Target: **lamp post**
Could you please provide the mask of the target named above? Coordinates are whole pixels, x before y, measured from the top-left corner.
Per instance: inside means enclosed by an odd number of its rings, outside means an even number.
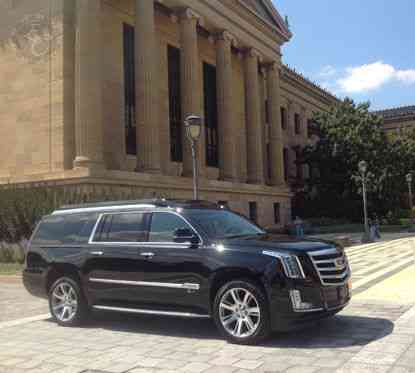
[[[186,117],[184,121],[185,126],[186,130],[186,134],[191,144],[192,153],[193,171],[193,199],[198,201],[198,176],[197,153],[197,141],[199,140],[201,133],[202,121],[202,117],[194,115],[189,115],[191,116]]]
[[[413,202],[412,187],[413,177],[412,173],[408,173],[406,176],[406,180],[408,185],[408,193],[410,212],[410,221],[411,227],[413,224]]]
[[[360,161],[358,165],[360,176],[361,174],[362,182],[362,187],[364,214],[364,226],[365,232],[362,238],[362,243],[367,243],[372,242],[370,235],[368,220],[367,201],[367,192],[366,188],[367,178],[367,170],[368,166],[366,161]]]

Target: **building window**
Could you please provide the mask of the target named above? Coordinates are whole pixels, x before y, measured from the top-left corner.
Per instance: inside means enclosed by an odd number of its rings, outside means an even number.
[[[137,155],[136,129],[136,120],[135,113],[136,103],[135,80],[135,56],[134,33],[134,27],[124,23],[123,28],[124,58],[124,101],[125,133],[126,153],[130,155]]]
[[[280,224],[281,220],[281,207],[280,203],[274,203],[274,220],[275,224]]]
[[[267,157],[266,161],[267,169],[267,174],[268,180],[270,180],[272,175],[272,167],[271,150],[271,143],[267,143],[266,146],[266,153]]]
[[[282,129],[284,129],[284,131],[287,127],[287,120],[288,122],[287,113],[287,109],[285,107],[281,107],[280,109],[281,115],[281,119]]]
[[[301,130],[301,118],[299,114],[297,113],[295,113],[295,134],[300,134]]]
[[[180,81],[181,77],[180,72],[180,49],[168,45],[168,79],[169,101],[170,140],[170,157],[172,162],[182,162],[183,158],[182,139],[182,122],[181,99],[181,90]]]
[[[251,221],[256,222],[257,222],[257,202],[249,202],[249,217]]]
[[[288,148],[284,148],[283,150],[283,154],[284,168],[285,181],[288,181],[289,177],[289,152]]]
[[[204,63],[203,68],[204,90],[204,100],[205,120],[206,142],[206,162],[208,167],[218,167],[219,163],[218,140],[217,96],[216,83],[216,67],[206,63]]]
[[[301,148],[298,146],[297,145],[294,149],[296,158],[296,175],[297,179],[301,180],[303,178],[303,174],[302,170],[303,168],[301,162],[300,164],[301,158]]]

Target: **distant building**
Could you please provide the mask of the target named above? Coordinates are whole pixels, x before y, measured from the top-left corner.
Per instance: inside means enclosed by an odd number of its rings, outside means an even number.
[[[413,127],[415,130],[415,106],[407,106],[401,107],[388,109],[384,110],[376,111],[376,113],[384,118],[384,127],[389,137],[395,137],[400,136],[401,132],[405,128]]]

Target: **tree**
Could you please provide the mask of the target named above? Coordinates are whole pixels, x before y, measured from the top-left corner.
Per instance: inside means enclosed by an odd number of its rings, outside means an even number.
[[[398,140],[392,141],[388,139],[383,129],[383,119],[369,111],[370,103],[355,104],[351,99],[346,99],[336,105],[332,106],[328,112],[321,112],[314,115],[313,122],[318,140],[304,149],[301,162],[308,165],[311,171],[311,176],[307,183],[306,191],[302,197],[304,201],[302,215],[309,216],[314,214],[332,217],[347,217],[353,220],[361,220],[361,183],[358,177],[358,161],[366,160],[370,174],[368,189],[368,196],[370,211],[384,217],[390,211],[395,212],[400,206],[400,202],[406,186],[404,175],[415,168],[414,152],[415,148],[415,131],[408,132]]]

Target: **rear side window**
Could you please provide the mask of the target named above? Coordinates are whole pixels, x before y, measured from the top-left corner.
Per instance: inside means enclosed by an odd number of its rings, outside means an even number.
[[[147,224],[148,214],[138,213],[121,213],[117,214],[109,214],[102,217],[94,239],[95,242],[145,242],[147,239]]]
[[[36,245],[50,245],[73,244],[78,244],[87,242],[97,216],[81,215],[58,215],[56,216],[50,216],[43,219],[40,224],[33,238],[32,243]]]

